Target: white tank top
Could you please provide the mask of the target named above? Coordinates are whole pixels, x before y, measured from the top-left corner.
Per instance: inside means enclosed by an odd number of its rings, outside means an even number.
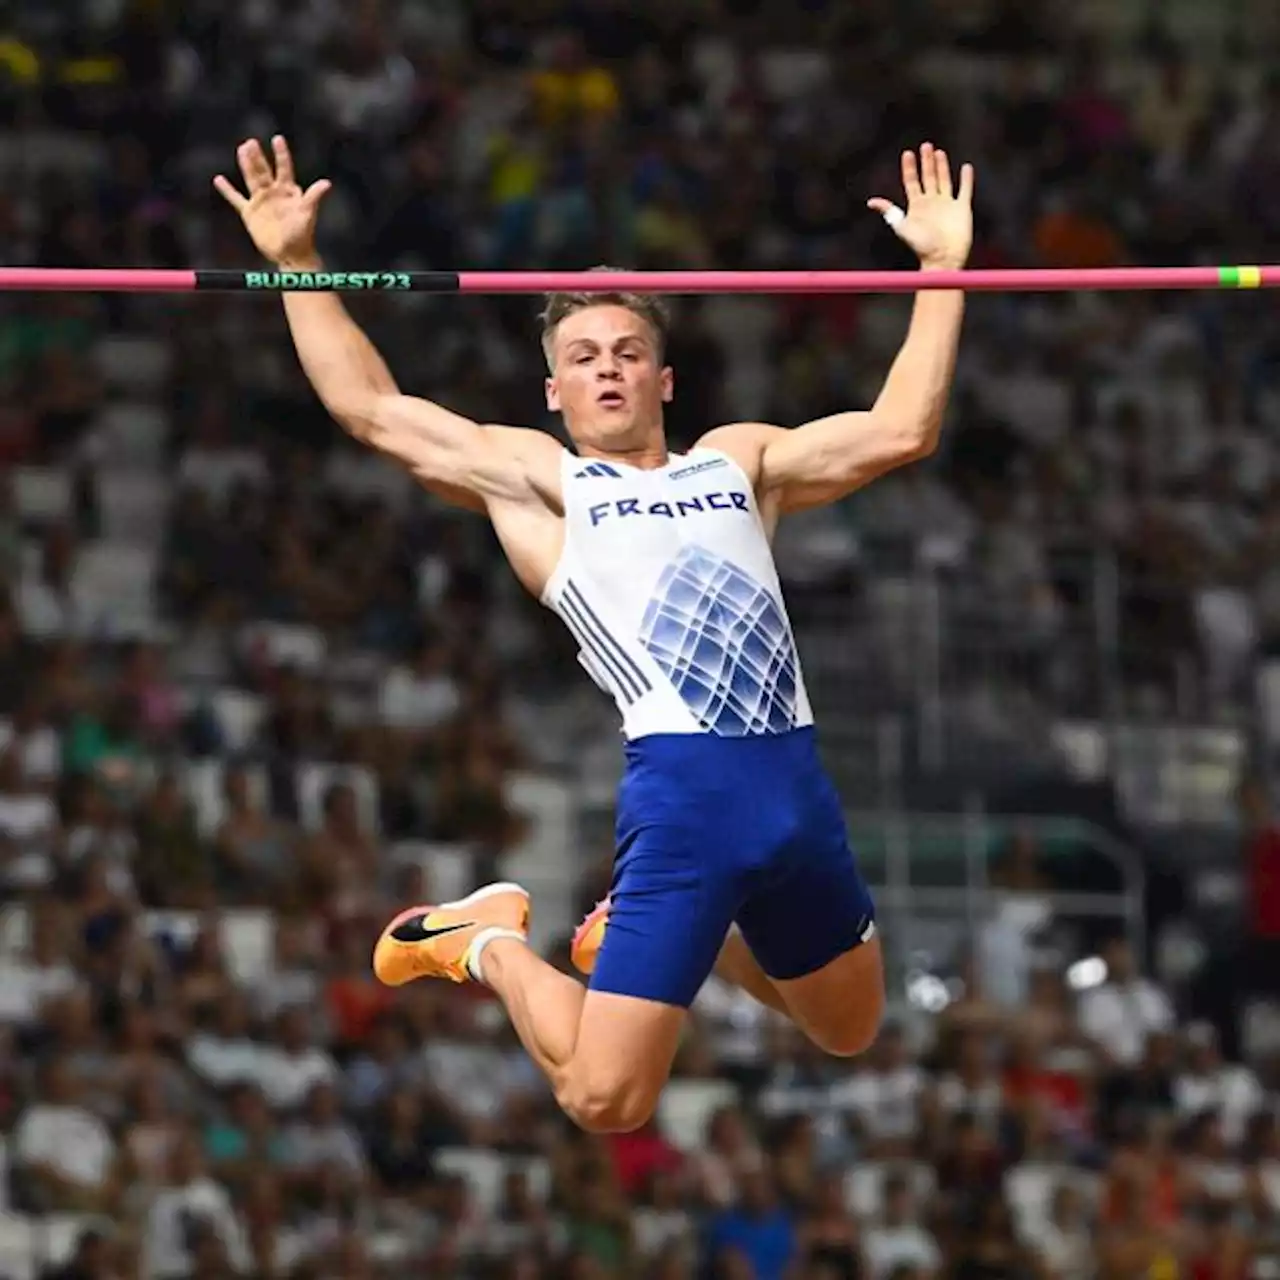
[[[772,553],[747,475],[719,450],[696,449],[652,470],[578,457],[566,451],[561,459],[566,528],[563,552],[541,600],[563,620],[580,646],[579,660],[599,686],[615,698],[629,740],[653,734],[701,734],[730,737],[781,733],[812,724],[812,715]]]

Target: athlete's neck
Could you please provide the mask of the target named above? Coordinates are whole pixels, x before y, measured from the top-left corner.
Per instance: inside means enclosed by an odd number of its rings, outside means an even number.
[[[633,429],[620,431],[592,430],[589,423],[580,432],[570,429],[568,433],[579,456],[584,458],[617,463],[638,469],[660,469],[668,463],[670,455],[661,419],[647,424],[638,424]]]
[[[575,446],[579,457],[609,462],[617,462],[636,469],[659,469],[666,465],[670,456],[664,440],[656,444],[633,450],[618,448],[605,448],[584,444]]]

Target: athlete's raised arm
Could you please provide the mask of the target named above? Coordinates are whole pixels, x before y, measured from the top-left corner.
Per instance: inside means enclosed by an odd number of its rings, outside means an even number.
[[[482,426],[435,403],[401,394],[386,364],[335,293],[285,293],[284,306],[299,359],[313,387],[334,418],[355,438],[401,461],[425,485],[458,504],[482,510],[489,498],[519,498],[528,483],[527,453],[555,447],[542,433],[511,428]],[[323,179],[304,190],[296,182],[291,152],[282,136],[272,139],[274,166],[255,139],[239,146],[237,157],[247,196],[220,174],[213,183],[241,217],[260,253],[282,270],[315,271],[321,266],[315,246],[315,226],[320,204],[332,185]]]
[[[909,331],[876,402],[869,411],[839,413],[789,430],[760,424],[737,424],[711,433],[704,442],[732,453],[749,466],[763,501],[776,512],[794,511],[838,500],[887,471],[929,455],[936,446],[954,373],[964,310],[964,293],[932,291],[917,294]],[[956,191],[946,153],[925,143],[918,159],[910,150],[902,156],[902,175],[907,201],[906,215],[883,197],[868,202],[919,256],[922,271],[961,269],[968,259],[973,233],[973,168],[965,164]]]

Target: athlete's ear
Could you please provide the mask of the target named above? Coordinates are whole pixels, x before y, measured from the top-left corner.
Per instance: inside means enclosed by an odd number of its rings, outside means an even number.
[[[661,399],[663,403],[669,403],[673,400],[674,392],[674,376],[673,369],[668,366],[662,369],[660,373],[660,383]]]
[[[560,401],[558,383],[553,375],[545,379],[545,394],[548,411],[555,412],[560,412]]]

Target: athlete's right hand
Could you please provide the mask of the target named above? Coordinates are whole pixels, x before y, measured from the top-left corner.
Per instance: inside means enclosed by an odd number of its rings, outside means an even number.
[[[237,150],[238,163],[248,195],[243,194],[222,174],[214,178],[214,187],[240,215],[259,252],[276,266],[283,268],[304,268],[316,264],[315,229],[320,203],[333,185],[327,180],[319,180],[303,191],[296,181],[291,153],[284,138],[276,135],[272,140],[274,168],[257,140],[245,141]]]

